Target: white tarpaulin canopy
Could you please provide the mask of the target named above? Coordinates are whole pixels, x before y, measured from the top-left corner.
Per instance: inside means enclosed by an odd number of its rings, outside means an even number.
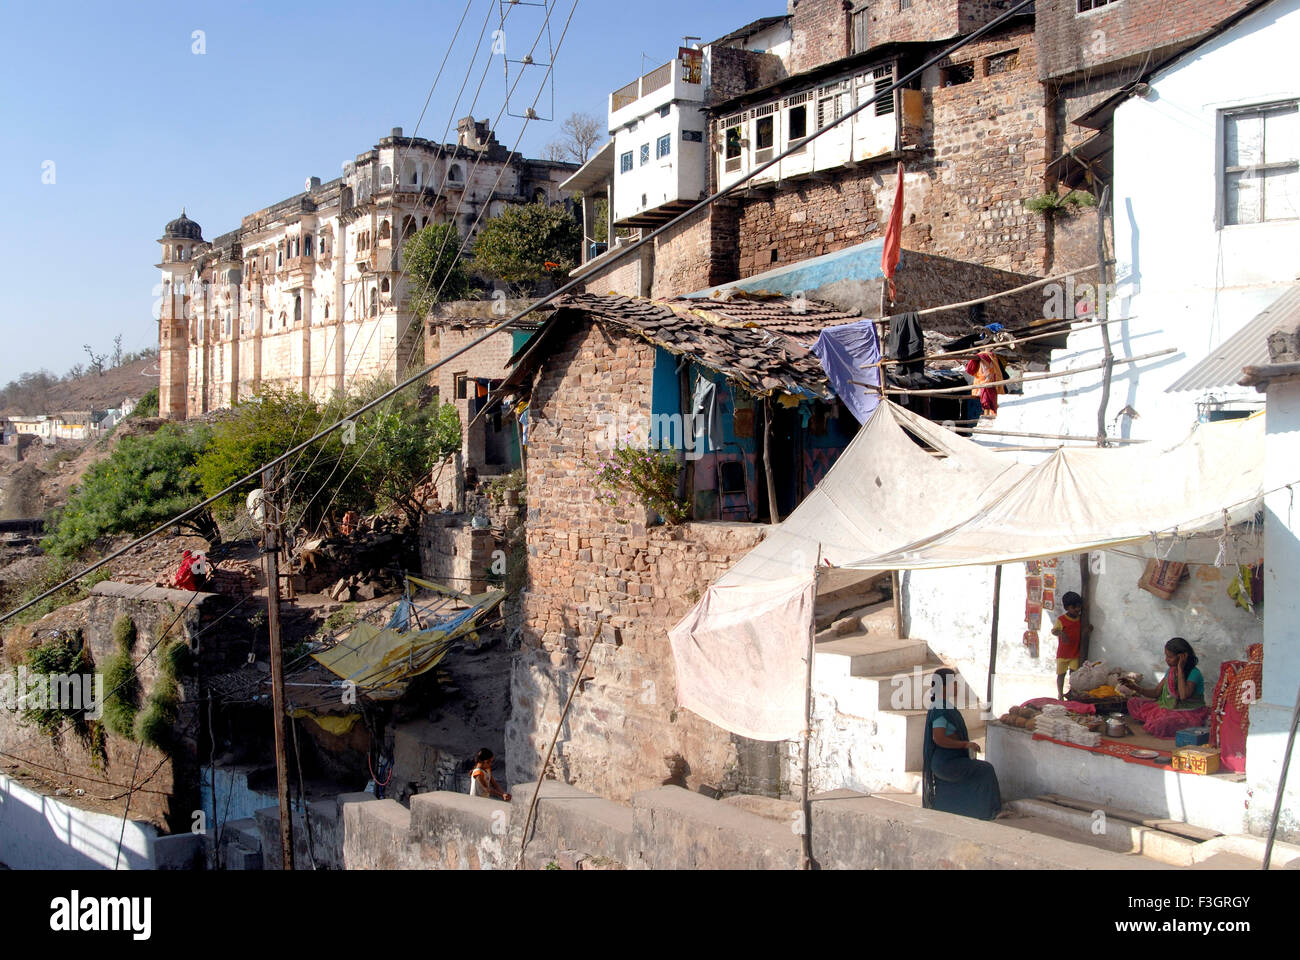
[[[820,555],[834,566],[846,566],[948,529],[970,517],[972,511],[995,501],[1030,469],[888,401],[881,403],[825,477],[791,515],[717,581],[720,586],[751,584],[808,574]]]
[[[1153,537],[1218,529],[1254,516],[1263,491],[1264,417],[1199,425],[1189,436],[1171,444],[1154,442],[1117,449],[1076,448],[1059,450],[1035,467],[1014,462],[888,401],[882,403],[816,489],[781,525],[723,576],[672,632],[679,704],[736,733],[758,739],[791,739],[802,730],[804,660],[813,617],[812,604],[799,604],[802,620],[791,619],[790,594],[794,581],[808,578],[819,554],[834,566],[862,570],[865,577],[877,571],[1007,563],[1146,541]],[[761,596],[765,587],[786,602],[747,608],[736,597]],[[785,673],[781,683],[754,673],[758,665]]]

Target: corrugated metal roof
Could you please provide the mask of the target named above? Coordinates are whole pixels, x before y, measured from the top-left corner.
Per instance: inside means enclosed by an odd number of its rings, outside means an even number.
[[[1267,337],[1273,330],[1284,324],[1295,326],[1300,323],[1300,283],[1290,287],[1272,304],[1225,341],[1168,388],[1166,392],[1192,391],[1227,387],[1239,383],[1244,367],[1269,363]]]

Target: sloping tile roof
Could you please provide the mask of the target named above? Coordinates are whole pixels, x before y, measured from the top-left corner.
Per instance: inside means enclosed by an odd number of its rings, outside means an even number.
[[[705,299],[684,297],[658,300],[607,295],[584,294],[567,296],[555,302],[556,312],[543,328],[544,336],[555,326],[582,316],[621,329],[676,355],[684,355],[732,380],[754,395],[765,396],[776,392],[798,395],[806,391],[824,398],[833,397],[820,363],[809,349],[823,328],[859,321],[863,317],[823,302],[771,295],[743,294]],[[546,354],[539,341],[520,350],[510,362],[519,365],[510,379],[516,383]]]

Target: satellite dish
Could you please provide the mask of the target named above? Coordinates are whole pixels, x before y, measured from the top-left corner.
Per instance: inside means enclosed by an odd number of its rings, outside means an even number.
[[[253,520],[258,523],[263,523],[265,519],[266,494],[264,489],[259,488],[252,491],[248,496],[246,503],[248,513]]]

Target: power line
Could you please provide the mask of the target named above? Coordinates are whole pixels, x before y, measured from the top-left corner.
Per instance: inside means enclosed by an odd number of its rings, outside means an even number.
[[[340,420],[197,504],[23,605],[0,616],[1,624],[115,559],[127,551],[192,517],[259,477],[263,470],[277,466],[398,394],[404,389],[426,378],[430,373],[463,355],[495,335],[511,328],[525,317],[607,271],[653,240],[737,190],[747,182],[803,149],[806,145],[905,86],[928,69],[991,31],[1036,1],[1021,0],[1015,6],[940,52],[827,125],[795,143],[728,186],[720,189],[633,243],[618,249],[610,259],[590,274],[569,281],[435,363],[426,366]]]

